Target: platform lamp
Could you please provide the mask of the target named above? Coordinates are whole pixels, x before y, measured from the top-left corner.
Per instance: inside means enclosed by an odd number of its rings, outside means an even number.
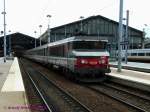
[[[2,35],[3,35],[3,31],[0,32],[1,34]]]
[[[50,39],[51,34],[49,33],[51,33],[50,24],[50,19],[52,16],[51,15],[47,15],[48,21],[48,40],[47,40],[49,44],[51,41],[51,37]]]
[[[36,47],[36,33],[38,32],[34,31],[35,35],[35,49]]]
[[[80,29],[82,33],[83,29],[83,25],[82,20],[85,18],[82,16],[80,16],[81,22],[81,29]]]
[[[40,41],[40,47],[41,45],[41,37],[40,39],[41,33],[41,31],[42,25],[39,25],[40,31],[40,36],[39,35]]]

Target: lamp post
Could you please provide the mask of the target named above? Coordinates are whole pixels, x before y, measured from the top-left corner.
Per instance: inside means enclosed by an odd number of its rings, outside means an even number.
[[[129,10],[127,10],[126,17],[126,29],[125,42],[125,61],[126,65],[128,61],[128,45],[129,43],[128,32],[129,18]]]
[[[80,16],[81,22],[81,28],[80,30],[82,33],[83,29],[83,25],[82,20],[85,18],[82,16]]]
[[[119,31],[118,42],[118,72],[121,72],[122,64],[121,66],[122,56],[121,55],[122,51],[121,46],[122,36],[123,24],[122,26],[123,16],[123,0],[120,0],[120,4],[119,17],[119,29],[118,33]]]
[[[41,36],[41,31],[42,25],[39,25],[40,31],[40,36]],[[40,47],[41,45],[41,37],[38,37],[40,38]]]
[[[50,28],[50,21],[51,15],[47,15],[48,21],[48,40],[47,40],[49,44],[51,42],[50,35],[50,31],[51,33]]]
[[[6,61],[6,19],[5,14],[6,16],[5,7],[5,0],[4,0],[4,4],[2,5],[4,5],[4,9],[2,13],[4,16],[4,47],[3,45],[4,49],[4,64]]]
[[[36,47],[36,33],[38,32],[34,31],[35,35],[35,49]]]

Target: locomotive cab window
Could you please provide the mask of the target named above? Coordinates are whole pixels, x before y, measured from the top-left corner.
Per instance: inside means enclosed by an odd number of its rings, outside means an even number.
[[[107,42],[99,41],[74,41],[73,44],[73,49],[78,50],[105,50],[107,47]]]

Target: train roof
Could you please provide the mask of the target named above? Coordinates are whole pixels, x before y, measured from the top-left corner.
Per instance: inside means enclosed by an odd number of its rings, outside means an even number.
[[[75,36],[61,40],[51,43],[48,44],[48,46],[51,46],[65,43],[75,41],[103,41],[108,42],[108,40],[101,40],[96,36],[90,37],[92,36]]]
[[[100,39],[99,37],[95,36],[75,36],[68,38],[57,41],[47,44],[40,46],[36,48],[34,48],[30,50],[27,51],[32,51],[41,49],[46,48],[50,46],[53,46],[62,44],[74,41],[99,41],[108,42],[108,40]]]

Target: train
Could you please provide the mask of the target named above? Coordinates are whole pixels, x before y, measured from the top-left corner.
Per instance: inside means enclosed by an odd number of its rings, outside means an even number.
[[[50,66],[51,67],[56,67],[66,74],[68,75],[66,76],[71,78],[71,79],[88,82],[99,81],[106,79],[106,73],[110,73],[111,72],[109,64],[109,53],[107,49],[107,46],[108,40],[101,40],[97,38],[99,37],[93,36],[73,36],[71,37],[53,42],[28,50],[24,53],[24,57]]]
[[[146,63],[144,62],[149,63],[150,61],[150,49],[130,49],[128,50],[127,51],[127,55],[128,54],[127,58],[129,61],[138,62],[142,62]],[[125,57],[125,53],[126,51],[124,50],[122,50],[122,54],[123,60]]]

